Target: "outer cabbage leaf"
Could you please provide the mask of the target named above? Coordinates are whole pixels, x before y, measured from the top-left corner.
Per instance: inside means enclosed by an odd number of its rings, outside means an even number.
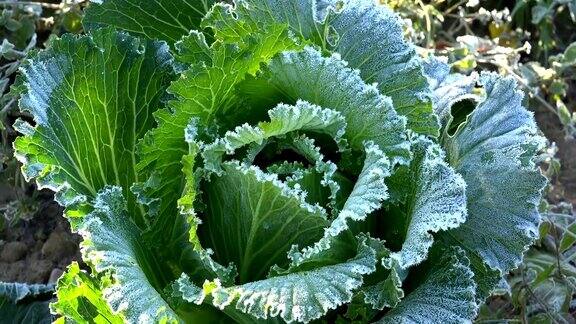
[[[413,46],[404,40],[402,27],[400,18],[390,10],[372,1],[358,0],[348,0],[340,2],[335,0],[322,1],[310,0],[245,0],[238,3],[238,13],[244,16],[250,16],[253,20],[275,21],[289,24],[293,32],[298,36],[312,41],[323,48],[333,52],[338,52],[351,68],[359,70],[359,74],[366,83],[376,82],[378,90],[385,95],[391,97],[398,113],[408,118],[408,127],[421,134],[439,136],[439,123],[433,111],[427,81],[422,70],[422,63]],[[323,106],[330,106],[305,99]]]
[[[466,220],[466,206],[465,181],[444,161],[445,155],[440,146],[423,137],[418,137],[413,140],[414,157],[409,168],[396,173],[392,176],[389,184],[392,190],[403,193],[402,202],[399,206],[388,206],[385,217],[389,218],[384,221],[386,230],[392,232],[399,231],[400,237],[389,238],[389,240],[403,240],[402,248],[397,252],[391,254],[390,261],[395,261],[402,268],[406,269],[423,261],[427,258],[428,252],[434,241],[432,234],[450,229],[457,228]]]
[[[40,188],[48,187],[58,192],[57,200],[65,206],[85,201],[94,197],[99,190],[108,184],[119,185],[126,194],[132,183],[139,180],[135,167],[136,161],[135,144],[153,124],[152,111],[162,106],[161,98],[168,84],[173,77],[172,60],[165,45],[152,42],[143,42],[126,34],[107,29],[100,29],[84,36],[66,35],[51,42],[48,49],[31,58],[22,70],[25,91],[20,101],[20,108],[31,113],[36,123],[35,128],[20,120],[14,126],[27,136],[17,138],[14,144],[16,157],[23,163],[22,171],[26,179],[35,178]],[[144,225],[143,214],[133,213],[139,225]],[[136,208],[134,198],[129,195],[128,204],[131,209]]]
[[[74,262],[68,267],[66,272],[59,278],[57,286],[57,301],[50,305],[52,312],[63,316],[67,319],[86,323],[104,323],[119,324],[124,322],[123,318],[119,315],[113,313],[109,306],[103,298],[101,283],[99,281],[80,269],[78,263]]]
[[[0,313],[1,315],[0,322],[9,321],[12,323],[30,323],[47,324],[52,322],[53,318],[49,311],[48,304],[54,289],[54,285],[15,283],[8,283],[0,282]]]
[[[445,139],[445,145],[450,164],[461,174],[467,184],[467,195],[468,217],[464,225],[443,235],[448,242],[461,246],[466,250],[476,254],[492,269],[504,274],[518,266],[524,252],[537,236],[540,217],[537,208],[541,198],[541,191],[545,183],[545,179],[533,162],[534,155],[544,142],[537,134],[537,128],[532,115],[521,104],[523,94],[516,89],[516,84],[513,79],[499,77],[496,73],[481,74],[480,81],[486,91],[486,97],[458,129],[454,136]]]
[[[207,42],[205,34],[196,30],[191,30],[189,34],[185,36],[179,41],[175,45],[176,50],[175,57],[177,61],[186,64],[199,64],[202,62],[211,62],[212,55],[210,51],[210,48]]]
[[[433,111],[427,80],[423,73],[422,62],[415,50],[414,46],[404,40],[402,23],[400,18],[389,9],[373,1],[357,0],[345,0],[341,11],[328,19],[330,28],[333,28],[338,35],[338,41],[330,50],[340,53],[342,57],[352,68],[359,69],[361,78],[367,83],[377,82],[377,86],[381,93],[392,98],[396,110],[399,114],[408,117],[408,128],[420,134],[434,136],[439,136],[439,127],[438,120]]]
[[[44,294],[48,294],[52,293],[54,289],[53,285],[36,284],[16,283],[10,283],[0,282],[0,295],[5,298],[15,303],[20,301],[27,297],[32,296],[36,296]]]
[[[239,0],[235,2],[234,14],[242,20],[249,21],[260,21],[266,24],[272,24],[276,23],[287,24],[295,35],[299,38],[304,39],[309,39],[319,44],[324,44],[323,49],[328,45],[326,41],[332,33],[322,26],[322,21],[326,15],[326,10],[319,10],[315,0]],[[232,28],[223,28],[229,32]]]
[[[474,274],[473,278],[477,286],[476,293],[476,302],[480,304],[484,303],[487,298],[494,293],[496,289],[505,283],[505,279],[499,270],[490,268],[485,262],[480,255],[473,253],[467,253],[468,258],[470,261],[470,267]]]
[[[86,12],[82,22],[87,29],[93,30],[103,26],[110,26],[127,31],[134,35],[154,39],[164,40],[170,44],[177,42],[183,36],[188,34],[190,30],[198,28],[201,20],[216,1],[212,0],[149,0],[145,1],[133,0],[93,0]]]
[[[431,56],[425,60],[423,65],[426,76],[433,91],[433,107],[443,127],[447,125],[451,116],[451,108],[455,103],[466,100],[479,100],[478,96],[472,94],[477,81],[477,75],[473,74],[469,76],[457,73],[450,73],[450,67],[443,58]]]
[[[264,319],[280,316],[285,322],[307,322],[319,318],[330,310],[350,301],[353,295],[353,291],[362,285],[364,275],[375,271],[376,255],[374,250],[367,245],[365,237],[359,237],[356,256],[344,262],[326,266],[311,270],[292,273],[231,287],[222,287],[217,281],[205,283],[203,289],[192,285],[185,276],[181,277],[176,285],[187,301],[199,304],[208,298],[216,306],[224,310],[235,305],[236,309],[255,317]]]
[[[103,297],[108,303],[114,313],[121,313],[128,322],[166,321],[170,322],[177,321],[178,317],[159,292],[168,284],[168,278],[163,277],[169,272],[164,265],[158,264],[155,257],[141,241],[141,232],[131,220],[127,212],[126,203],[122,195],[122,189],[118,187],[105,187],[97,196],[94,203],[94,210],[86,216],[78,230],[84,239],[81,245],[83,259],[92,264],[96,272],[110,274],[112,281],[103,290]]]
[[[397,307],[391,310],[377,323],[463,323],[470,322],[476,315],[475,291],[476,287],[473,277],[473,273],[469,267],[469,262],[462,250],[455,249],[451,251],[445,251],[439,262],[430,269],[423,281],[399,303]]]

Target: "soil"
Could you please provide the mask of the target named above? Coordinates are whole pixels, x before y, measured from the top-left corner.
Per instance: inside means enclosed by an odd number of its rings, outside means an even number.
[[[43,191],[38,194],[39,204],[38,212],[28,221],[22,220],[13,226],[7,227],[0,232],[0,281],[7,282],[46,283],[55,283],[57,279],[72,261],[81,259],[78,245],[81,239],[78,235],[71,233],[69,225],[62,215],[63,210],[53,199],[53,195],[47,191]],[[11,188],[3,185],[0,189],[0,204],[11,198]]]
[[[553,187],[548,197],[553,204],[562,201],[567,201],[576,205],[576,138],[567,138],[562,126],[557,116],[544,108],[540,106],[540,110],[536,112],[535,117],[539,127],[545,135],[551,142],[555,142],[558,147],[558,151],[557,156],[560,160],[561,166],[560,174],[553,181]]]

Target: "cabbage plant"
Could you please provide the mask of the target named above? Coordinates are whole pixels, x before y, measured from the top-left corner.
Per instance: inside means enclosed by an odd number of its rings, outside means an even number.
[[[403,39],[401,21],[391,10],[367,0],[239,0],[232,4],[201,0],[107,0],[91,3],[84,20],[85,36],[64,35],[28,59],[15,90],[21,93],[20,108],[34,115],[34,126],[20,119],[15,125],[22,134],[14,145],[25,176],[54,191],[73,229],[82,235],[82,256],[90,271],[72,265],[57,283],[57,301],[50,306],[62,321],[93,322],[179,322],[202,323],[308,322],[318,320],[327,322],[442,323],[473,321],[479,305],[501,285],[502,277],[521,262],[522,254],[536,237],[540,218],[536,208],[545,182],[533,160],[543,144],[532,116],[522,105],[523,96],[513,80],[490,72],[476,76],[450,75],[449,66],[438,58],[419,58],[413,45]]]

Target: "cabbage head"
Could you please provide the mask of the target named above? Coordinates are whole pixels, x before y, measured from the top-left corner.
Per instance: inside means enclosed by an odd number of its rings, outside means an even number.
[[[454,75],[440,58],[419,58],[414,46],[403,39],[401,20],[392,11],[369,0],[237,0],[233,4],[208,0],[102,0],[93,2],[86,11],[84,36],[64,35],[27,59],[15,90],[21,92],[20,108],[34,116],[34,124],[19,119],[14,126],[22,133],[14,145],[25,176],[54,191],[74,231],[82,235],[82,255],[89,272],[73,264],[57,283],[57,300],[50,307],[62,322],[95,323],[232,323],[334,322],[425,323],[457,323],[473,321],[481,303],[499,287],[503,276],[520,264],[524,252],[537,236],[540,219],[537,208],[545,181],[533,160],[543,144],[531,113],[522,106],[523,96],[512,79],[486,72],[476,76]]]

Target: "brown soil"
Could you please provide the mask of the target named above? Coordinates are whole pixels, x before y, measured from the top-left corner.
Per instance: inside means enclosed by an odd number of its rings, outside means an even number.
[[[572,138],[567,138],[562,126],[559,121],[557,116],[540,106],[539,110],[535,115],[537,122],[541,130],[551,142],[555,142],[558,147],[558,152],[557,156],[560,160],[561,164],[560,174],[553,181],[553,189],[548,198],[554,203],[566,200],[576,205],[576,139]]]
[[[9,282],[44,283],[53,283],[73,260],[81,260],[78,246],[80,239],[78,235],[71,233],[68,223],[62,215],[62,208],[52,200],[52,195],[48,192],[43,192],[39,194],[40,205],[38,211],[31,220],[27,221],[22,220],[17,224],[0,232],[0,281]],[[9,188],[4,186],[1,190],[0,199],[10,198]]]

